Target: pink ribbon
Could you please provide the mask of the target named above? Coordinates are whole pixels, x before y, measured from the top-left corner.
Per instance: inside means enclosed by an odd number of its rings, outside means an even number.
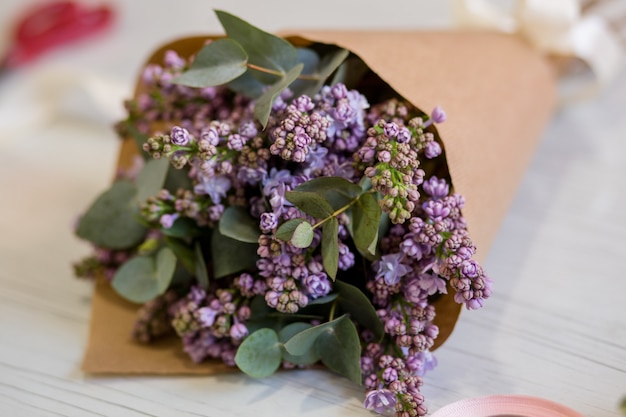
[[[509,395],[495,395],[483,397],[467,399],[458,401],[443,407],[431,415],[431,417],[495,417],[499,416],[534,417],[585,417],[569,408],[564,406],[544,399],[527,396]]]

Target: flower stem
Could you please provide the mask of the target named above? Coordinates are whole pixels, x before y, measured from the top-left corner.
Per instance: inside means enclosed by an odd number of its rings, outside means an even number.
[[[246,63],[247,67],[253,70],[273,75],[280,77],[284,77],[285,73],[256,65],[254,64]],[[317,81],[319,80],[319,76],[311,74],[300,74],[296,79],[304,80]]]
[[[344,212],[357,202],[362,196],[369,193],[370,194],[376,192],[374,189],[370,189],[365,192],[361,194],[357,197],[344,206],[336,210],[328,216],[318,222],[311,227],[314,229],[322,225],[326,222]]]

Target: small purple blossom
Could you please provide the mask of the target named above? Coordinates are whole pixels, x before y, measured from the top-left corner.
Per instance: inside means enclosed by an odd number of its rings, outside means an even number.
[[[278,226],[278,218],[275,213],[270,212],[266,212],[261,215],[260,220],[260,227],[263,232],[267,233],[274,229]]]
[[[429,273],[425,273],[420,276],[419,283],[420,287],[424,290],[430,295],[437,293],[447,294],[446,281],[437,275]]]
[[[447,116],[445,112],[440,106],[436,106],[432,111],[430,117],[434,124],[442,123],[446,120]]]
[[[229,178],[223,175],[209,176],[200,175],[199,178],[200,182],[194,187],[194,191],[198,194],[204,194],[209,195],[214,204],[219,204],[221,200],[226,194],[231,187],[231,182]]]
[[[428,127],[432,124],[437,124],[442,123],[446,120],[447,116],[445,112],[440,106],[436,106],[432,111],[430,117],[428,121],[424,123],[424,127]]]
[[[404,255],[401,253],[383,255],[382,257],[378,262],[378,269],[376,279],[382,278],[387,285],[394,285],[398,283],[403,276],[412,271],[411,267],[404,265],[401,261]]]
[[[316,273],[312,273],[305,277],[302,283],[305,290],[307,294],[310,298],[315,299],[327,295],[331,290],[331,284],[326,273],[322,272],[318,272]]]
[[[434,176],[432,177],[425,181],[424,181],[422,185],[425,192],[429,195],[435,200],[441,199],[449,194],[449,185],[445,179],[440,179]]]
[[[209,307],[203,307],[196,310],[196,317],[203,327],[211,327],[214,323],[218,313],[217,311]]]
[[[247,336],[249,332],[247,328],[244,324],[240,323],[235,323],[230,329],[229,334],[231,338],[237,341],[241,340]]]
[[[179,146],[185,146],[190,142],[191,138],[190,134],[187,130],[183,128],[178,126],[174,126],[171,131],[170,136],[172,143]]]
[[[391,138],[395,138],[398,136],[399,132],[399,127],[396,123],[390,122],[392,123],[386,123],[384,127],[384,132],[387,137]]]
[[[373,410],[378,413],[383,413],[389,410],[393,410],[397,401],[397,397],[392,391],[385,389],[380,389],[376,390],[372,390],[367,392],[363,405],[367,409]]]
[[[396,137],[396,141],[399,143],[407,143],[410,141],[411,137],[411,133],[408,128],[404,127],[403,127],[401,128],[400,128]]]
[[[165,214],[161,216],[159,221],[162,227],[166,229],[168,229],[172,227],[175,221],[179,216],[179,214],[175,213],[173,214]]]
[[[430,141],[426,143],[424,150],[424,154],[428,159],[432,159],[438,156],[442,153],[442,149],[438,142],[434,141]]]

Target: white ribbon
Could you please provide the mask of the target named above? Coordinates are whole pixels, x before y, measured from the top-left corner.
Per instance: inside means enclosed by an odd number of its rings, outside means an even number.
[[[602,18],[592,15],[581,15],[581,5],[578,0],[516,0],[510,9],[497,8],[507,2],[495,2],[488,0],[455,0],[455,16],[459,26],[491,30],[520,35],[540,51],[552,54],[578,58],[587,64],[594,77],[594,83],[582,91],[579,86],[575,94],[579,97],[589,95],[608,85],[620,69],[624,61],[624,51],[619,41]],[[569,91],[564,94],[571,94],[571,80],[566,80],[569,84]]]

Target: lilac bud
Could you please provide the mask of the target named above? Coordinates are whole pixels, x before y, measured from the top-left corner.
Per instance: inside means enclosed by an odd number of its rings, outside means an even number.
[[[366,397],[363,404],[364,408],[373,410],[378,413],[382,414],[388,410],[394,409],[397,399],[396,394],[389,390],[385,389],[381,389],[379,390],[372,390],[367,392]]]
[[[166,229],[168,229],[172,227],[175,221],[179,216],[179,214],[175,213],[173,214],[166,214],[162,215],[159,221],[162,227]]]
[[[203,327],[211,327],[214,323],[217,315],[217,311],[209,307],[202,307],[195,312],[196,317]]]
[[[263,232],[267,233],[274,229],[278,226],[278,218],[275,213],[270,212],[266,212],[261,215],[260,220],[260,227]]]
[[[164,57],[164,62],[166,66],[172,69],[179,70],[183,69],[186,64],[185,60],[178,55],[174,50],[166,50]]]
[[[391,155],[389,151],[384,150],[379,153],[378,154],[378,160],[381,162],[388,163],[391,159]]]
[[[209,144],[213,146],[217,146],[219,142],[219,136],[218,132],[215,128],[211,127],[207,131],[203,131],[201,134],[201,139],[204,140],[208,141]]]
[[[399,131],[399,126],[395,123],[391,122],[384,125],[384,132],[387,137],[390,138],[394,138],[398,135]]]
[[[440,179],[434,176],[422,184],[425,192],[430,195],[433,199],[437,200],[447,196],[449,192],[449,185],[445,179]]]
[[[330,90],[333,97],[337,100],[338,100],[342,99],[346,97],[348,92],[346,87],[345,85],[341,83],[336,83],[338,84],[333,85]]]
[[[411,134],[408,128],[404,127],[402,127],[398,132],[396,139],[397,143],[407,143],[409,142],[411,138]]]
[[[385,368],[382,374],[382,379],[387,383],[389,383],[397,380],[398,378],[397,372],[394,368],[388,367],[389,368]]]
[[[439,123],[443,123],[446,119],[447,117],[445,112],[440,106],[436,106],[432,111],[430,116],[433,123],[437,124]]]
[[[428,159],[432,159],[440,155],[442,151],[441,147],[438,142],[434,141],[429,141],[431,142],[427,142],[425,147],[424,154]]]
[[[233,134],[228,137],[227,146],[230,149],[237,151],[241,151],[241,150],[245,144],[245,138],[242,136],[238,134]]]
[[[188,144],[191,139],[189,132],[185,129],[178,126],[174,126],[171,131],[170,138],[173,144],[180,146],[184,146]]]
[[[230,329],[230,337],[235,340],[237,341],[241,340],[247,336],[249,332],[247,328],[244,324],[240,323],[235,323]]]

